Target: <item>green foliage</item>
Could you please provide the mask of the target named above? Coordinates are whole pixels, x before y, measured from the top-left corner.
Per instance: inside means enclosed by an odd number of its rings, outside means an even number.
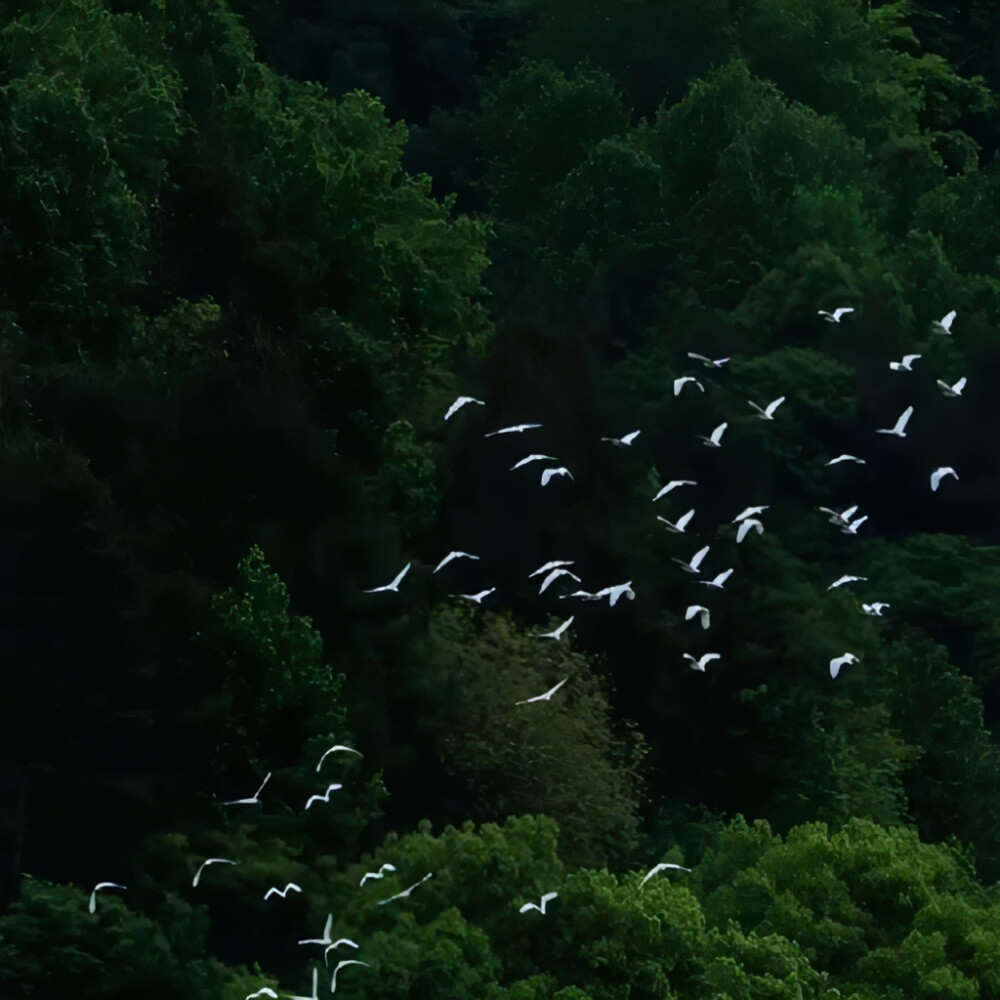
[[[430,691],[445,691],[449,708],[435,719],[435,732],[449,766],[479,791],[482,811],[495,815],[529,812],[553,816],[562,831],[561,852],[572,863],[600,864],[608,857],[621,858],[632,848],[636,835],[641,787],[638,770],[644,753],[643,741],[633,729],[618,736],[611,720],[611,708],[603,686],[586,655],[572,651],[567,641],[540,643],[507,617],[488,613],[481,615],[464,608],[441,608],[432,619],[429,651],[418,682]],[[566,676],[571,679],[552,701],[517,706],[516,702],[541,693]]]
[[[431,527],[437,515],[441,497],[441,490],[437,482],[438,475],[433,446],[416,438],[412,424],[405,420],[396,420],[387,427],[383,444],[382,463],[373,485],[373,492],[379,501],[397,513],[404,538],[409,539],[424,533]]]

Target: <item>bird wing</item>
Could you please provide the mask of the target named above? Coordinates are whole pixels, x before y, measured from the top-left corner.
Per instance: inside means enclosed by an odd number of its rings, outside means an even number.
[[[676,528],[681,531],[685,528],[692,518],[696,510],[692,508],[679,518],[676,524]]]
[[[729,568],[716,576],[712,582],[717,586],[721,586],[733,573],[733,568]]]
[[[710,438],[716,445],[720,442],[723,435],[728,426],[728,422],[724,422],[714,429],[710,437]]]
[[[710,549],[710,546],[706,545],[695,554],[689,565],[694,572],[698,572],[698,568]]]
[[[903,412],[898,419],[893,429],[897,433],[902,432],[905,428],[913,412],[914,406],[910,405]]]
[[[758,414],[765,415],[765,410],[760,407],[759,405],[752,401],[748,401],[748,405],[750,405]]]
[[[409,571],[413,563],[409,562],[406,565],[389,585],[390,589],[395,589],[400,583]]]
[[[459,553],[455,551],[452,551],[445,556],[434,569],[432,573],[436,573],[453,560],[458,557]]]
[[[519,913],[525,913],[533,908],[540,911],[541,909],[539,905],[532,902],[530,902],[522,905],[519,909]]]
[[[687,608],[685,614],[685,620],[690,620],[697,614],[705,610],[704,606],[696,605],[692,605]]]
[[[641,430],[636,430],[626,435],[621,438],[621,442],[626,445],[631,445],[634,440],[641,434]]]
[[[777,408],[785,401],[786,396],[781,396],[771,402],[766,408],[765,412],[768,417],[772,417]]]
[[[835,320],[839,322],[840,318],[845,315],[854,311],[854,307],[844,307],[838,308],[834,311],[834,316]]]
[[[678,396],[683,386],[687,381],[692,380],[691,377],[681,377],[673,380],[673,387],[674,395]]]
[[[952,390],[959,394],[963,390],[967,382],[967,378],[963,376],[952,386]]]

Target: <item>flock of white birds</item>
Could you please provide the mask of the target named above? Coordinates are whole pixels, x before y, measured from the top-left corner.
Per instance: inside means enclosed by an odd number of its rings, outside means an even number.
[[[636,599],[631,580],[592,591],[582,589],[559,595],[561,599],[600,601],[606,598],[612,608],[621,598]],[[328,970],[330,955],[342,948],[360,950],[360,944],[346,937],[333,939],[333,917],[329,913],[321,938],[299,940],[298,945],[320,945],[323,949],[323,965]],[[543,593],[559,579],[582,582],[569,568],[575,561],[560,559],[546,562],[529,574],[529,578],[542,577],[539,593]],[[734,517],[737,543],[742,543],[751,531],[761,534],[766,530],[760,517],[770,505],[749,506]],[[817,508],[845,534],[856,535],[868,515],[857,516],[857,505],[839,511],[824,507]],[[319,1000],[319,967],[312,967],[312,993],[308,997],[279,993],[265,985],[245,999],[285,996],[289,1000]],[[690,574],[698,576],[712,546],[704,545],[687,560],[674,557],[673,561]],[[670,533],[684,534],[696,511],[693,507],[672,521],[658,514],[657,518]],[[711,628],[710,608],[694,602],[685,609],[684,621],[698,620],[703,631]],[[409,561],[389,583],[363,591],[368,594],[397,593],[413,564]],[[516,707],[551,701],[571,679],[565,676],[546,692],[515,702]],[[787,397],[781,396],[762,407],[750,399],[748,403],[760,419],[772,422]],[[406,899],[434,875],[430,871],[403,890],[376,901],[379,906]],[[903,438],[914,409],[910,404],[890,428],[879,428],[874,432]],[[683,657],[693,671],[706,672],[707,665],[722,658],[719,652],[707,652],[698,657],[686,652]],[[545,892],[537,903],[529,900],[518,907],[522,915],[534,910],[543,917],[558,891]],[[252,796],[223,802],[224,806],[257,806],[272,774],[268,773]],[[456,549],[443,557],[432,571],[436,575],[458,559],[480,561],[480,556]],[[849,651],[829,659],[829,674],[835,679],[843,667],[860,661],[857,655]],[[272,886],[263,893],[263,901],[303,892],[300,886],[291,881],[282,886]],[[652,498],[653,503],[683,487],[698,487],[695,480],[675,479],[662,486]],[[556,477],[575,478],[567,467],[550,465],[541,469],[540,484],[545,487]],[[310,796],[303,809],[330,802],[331,794],[344,788],[341,783],[329,783],[324,791]],[[192,877],[192,888],[197,888],[206,869],[215,864],[236,865],[238,861],[225,858],[205,858]],[[458,396],[443,417],[447,421],[468,405],[485,406],[485,402],[470,396]],[[696,435],[707,447],[720,448],[729,422],[722,422],[708,436]],[[730,567],[696,583],[721,591],[734,570]],[[485,437],[522,433],[541,428],[539,423],[523,423],[488,432]],[[329,993],[336,993],[338,972],[351,965],[371,967],[360,959],[341,959],[332,970]],[[930,472],[930,490],[937,491],[945,477],[959,478],[952,467],[939,467]],[[534,463],[558,461],[552,456],[534,452],[513,463],[511,473]],[[639,884],[640,889],[652,877],[664,871],[692,871],[675,863],[661,862],[648,871]],[[937,385],[946,397],[960,397],[967,381],[964,376],[952,384],[937,379]],[[359,887],[398,871],[392,863],[385,863],[362,877]],[[536,634],[538,638],[559,641],[575,621],[573,614],[551,631]],[[618,437],[609,436],[600,439],[617,447],[631,447],[642,432],[638,429]],[[704,392],[704,385],[691,375],[673,380],[673,396],[679,396],[687,385]],[[88,912],[96,914],[98,891],[128,887],[107,881],[96,884],[89,898]],[[953,310],[931,325],[934,332],[949,336],[957,313]],[[910,372],[921,354],[910,354],[888,365],[893,372]],[[324,751],[316,766],[317,774],[330,754],[362,754],[354,748],[339,744]],[[711,359],[693,351],[686,356],[710,368],[722,369],[731,358]],[[827,586],[827,591],[868,580],[863,575],[844,574]],[[854,308],[844,307],[818,313],[829,323],[840,323]],[[863,614],[879,617],[890,604],[876,601],[860,604]],[[452,595],[479,604],[496,592],[496,586],[471,594]],[[828,467],[844,462],[865,463],[864,457],[842,454],[824,463]]]

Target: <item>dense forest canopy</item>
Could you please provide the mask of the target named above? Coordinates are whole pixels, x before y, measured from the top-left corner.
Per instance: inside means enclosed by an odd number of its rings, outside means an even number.
[[[1000,999],[1000,405],[1000,11],[990,0],[589,0],[13,0],[0,6],[0,632],[0,995],[238,999],[254,995],[513,1000]]]

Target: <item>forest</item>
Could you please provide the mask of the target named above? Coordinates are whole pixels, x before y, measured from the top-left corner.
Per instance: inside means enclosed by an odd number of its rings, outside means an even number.
[[[252,996],[376,1000],[1000,1000],[1000,392],[1000,155],[1000,5],[988,0],[6,0],[0,7],[0,998],[243,1000]]]

